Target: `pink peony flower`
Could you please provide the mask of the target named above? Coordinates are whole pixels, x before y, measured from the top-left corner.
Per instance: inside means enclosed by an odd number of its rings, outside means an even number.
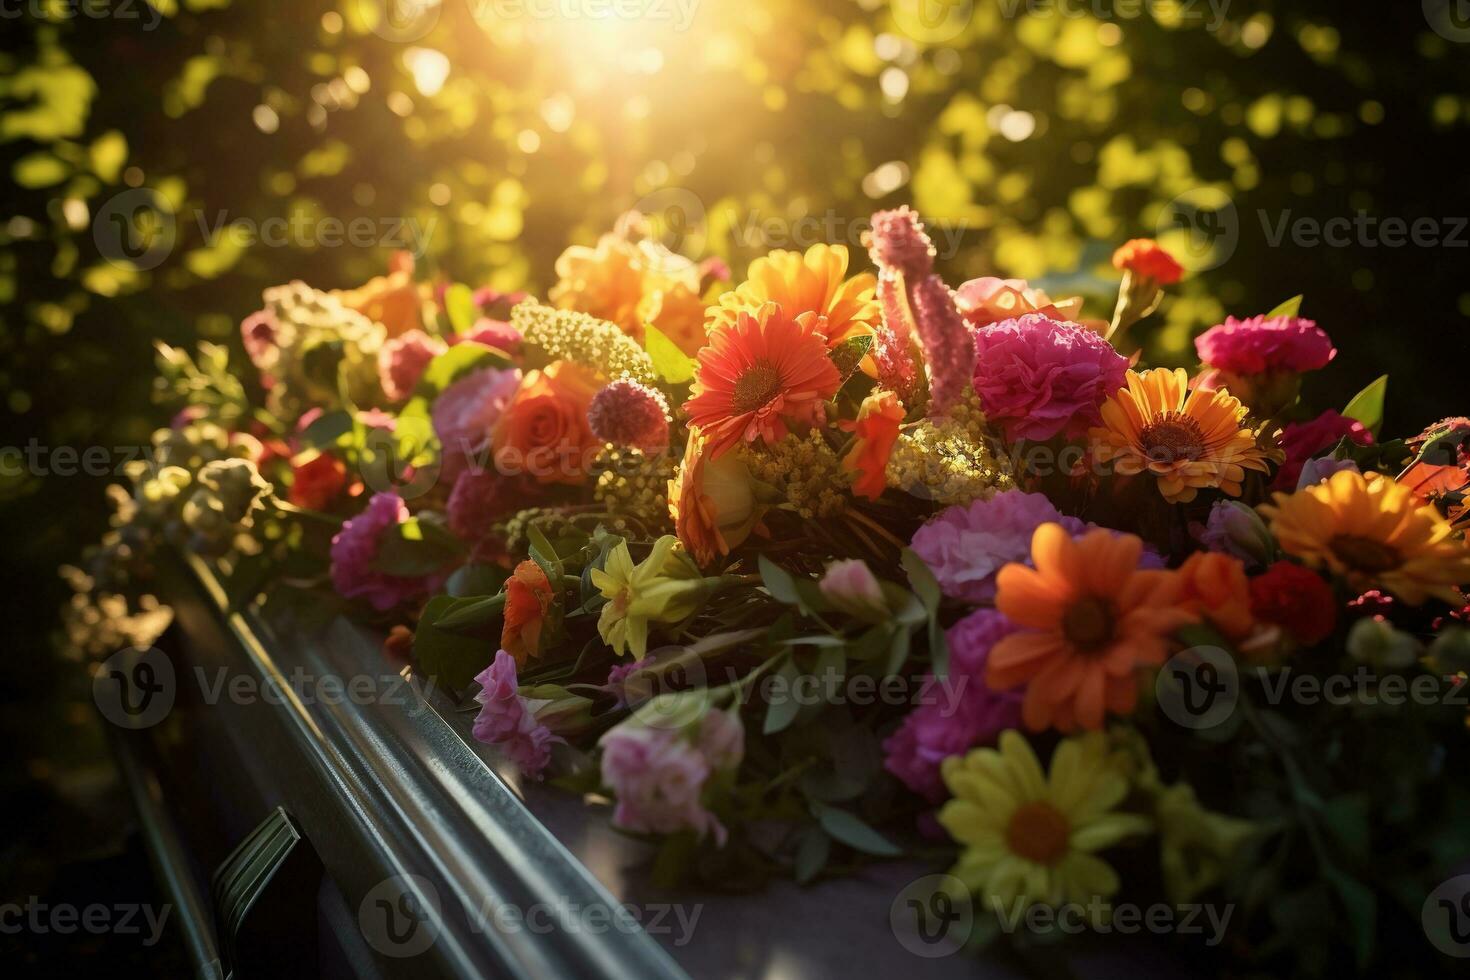
[[[660,392],[631,379],[621,379],[605,386],[594,396],[587,412],[589,428],[597,439],[621,448],[637,448],[651,455],[666,452],[668,448],[670,418],[667,401]]]
[[[1243,321],[1228,316],[1225,322],[1209,329],[1195,339],[1196,350],[1202,362],[1209,367],[1228,374],[1246,376],[1271,372],[1301,373],[1322,368],[1334,358],[1337,352],[1327,334],[1309,319],[1287,316],[1268,318],[1257,316]]]
[[[411,329],[400,335],[389,339],[378,351],[378,371],[380,383],[388,399],[395,403],[405,401],[413,392],[429,363],[446,349],[443,341],[429,336],[419,329]]]
[[[488,469],[492,429],[519,386],[521,373],[515,369],[500,369],[487,367],[471,372],[445,388],[435,400],[432,410],[433,427],[442,447],[442,476],[453,481],[467,465],[482,471]]]
[[[743,756],[743,728],[737,713],[710,710],[700,722],[696,731],[651,727],[632,721],[618,725],[602,736],[601,778],[618,799],[612,820],[616,826],[636,832],[666,834],[686,829],[693,830],[701,838],[710,833],[718,846],[724,846],[728,831],[704,805],[703,795],[706,784],[715,772],[737,768]]]
[[[380,611],[389,609],[401,602],[424,595],[432,586],[433,576],[406,577],[388,574],[373,568],[383,535],[409,517],[406,505],[395,493],[387,492],[374,494],[363,512],[344,522],[340,531],[331,541],[331,579],[337,592],[344,597],[365,599]]]
[[[1057,321],[1037,312],[985,327],[976,332],[977,360],[973,379],[987,417],[1002,424],[1007,440],[1045,440],[1059,434],[1074,437],[1084,434],[1089,426],[1100,424],[1099,409],[1104,400],[1125,384],[1128,361],[1097,333],[1077,324]]]
[[[947,633],[951,655],[947,678],[927,677],[921,690],[919,705],[905,718],[900,728],[884,742],[884,767],[913,790],[936,804],[947,795],[939,772],[943,759],[981,745],[992,744],[1002,731],[1020,726],[1022,691],[995,691],[987,685],[984,678],[989,652],[996,642],[1017,629],[1005,616],[994,610],[982,609],[959,621]]]
[[[935,574],[945,595],[977,604],[989,603],[995,596],[995,577],[1002,566],[1012,562],[1029,562],[1033,532],[1043,523],[1057,522],[1075,534],[1084,530],[1087,524],[1076,518],[1062,515],[1045,495],[1010,489],[986,499],[948,508],[915,532],[911,547]]]
[[[524,775],[538,778],[549,763],[552,744],[564,741],[539,722],[524,698],[519,695],[515,660],[507,651],[499,650],[491,664],[475,678],[482,686],[474,698],[482,706],[472,725],[472,735],[478,741],[499,746]]]
[[[1330,409],[1309,422],[1288,424],[1282,431],[1280,442],[1286,457],[1272,484],[1273,489],[1291,490],[1296,488],[1304,465],[1308,459],[1336,445],[1341,439],[1347,438],[1359,446],[1373,445],[1373,434],[1358,421],[1346,417]]]

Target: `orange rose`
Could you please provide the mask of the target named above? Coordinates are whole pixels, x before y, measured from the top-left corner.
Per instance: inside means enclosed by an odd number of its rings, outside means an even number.
[[[326,510],[342,491],[346,483],[347,473],[345,464],[336,457],[323,452],[304,462],[292,466],[292,481],[288,496],[289,503],[310,510]]]
[[[334,295],[347,307],[383,325],[389,338],[397,337],[411,330],[422,329],[423,323],[422,310],[424,297],[419,284],[413,280],[414,260],[408,252],[397,252],[392,258],[389,275],[376,277],[356,289],[336,291]]]
[[[602,446],[588,426],[587,411],[601,384],[597,373],[572,361],[555,361],[544,370],[528,371],[496,426],[492,442],[496,464],[501,473],[531,475],[540,483],[580,484],[585,481],[591,459]]]
[[[876,390],[865,398],[855,421],[839,423],[842,428],[857,433],[852,447],[842,460],[842,470],[856,474],[853,487],[854,493],[871,500],[877,500],[886,488],[886,468],[891,451],[899,436],[899,429],[906,413],[903,405],[892,391]]]
[[[545,573],[534,560],[523,560],[516,568],[506,584],[506,599],[504,609],[501,648],[513,656],[518,666],[523,666],[528,657],[539,657],[542,630],[554,599],[554,591]]]
[[[1256,622],[1252,614],[1249,584],[1241,561],[1229,555],[1213,552],[1196,552],[1187,559],[1178,571],[1184,585],[1183,597],[1188,608],[1204,617],[1232,641],[1243,641],[1254,632]]]

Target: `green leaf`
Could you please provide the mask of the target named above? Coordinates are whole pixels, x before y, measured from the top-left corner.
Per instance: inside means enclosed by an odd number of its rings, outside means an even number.
[[[1371,960],[1377,911],[1377,898],[1371,888],[1330,864],[1322,867],[1324,876],[1336,892],[1348,914],[1348,931],[1353,937],[1358,968],[1363,971]]]
[[[758,558],[758,568],[765,588],[776,600],[789,605],[801,606],[801,599],[792,575],[761,554]]]
[[[827,834],[817,827],[809,827],[801,833],[794,858],[793,872],[796,881],[801,884],[809,883],[817,877],[825,866],[830,855],[831,839]]]
[[[457,598],[481,596],[493,596],[500,591],[508,577],[506,570],[498,566],[481,563],[471,562],[462,566],[451,575],[446,584],[446,589],[450,595]]]
[[[824,830],[834,838],[854,849],[867,854],[886,857],[896,856],[902,853],[899,847],[880,834],[860,818],[849,811],[813,802],[812,811]]]
[[[932,617],[937,610],[942,598],[942,592],[936,577],[924,561],[911,549],[905,548],[901,554],[902,565],[908,576],[911,585],[922,602],[927,613]]]
[[[871,348],[874,340],[873,335],[860,335],[848,339],[830,351],[829,357],[838,371],[841,381],[839,387],[851,377]]]
[[[673,341],[651,324],[645,324],[645,334],[644,347],[652,362],[655,372],[660,379],[669,384],[685,384],[693,381],[696,360],[685,354]]]
[[[793,695],[800,672],[789,657],[776,672],[781,681],[772,692],[777,695],[776,699],[769,702],[762,729],[763,733],[767,735],[775,734],[787,728],[797,717],[801,705]]]
[[[1281,303],[1266,315],[1267,319],[1282,317],[1295,317],[1299,315],[1303,298],[1300,294]]]
[[[503,357],[492,349],[476,343],[461,343],[436,356],[424,371],[420,385],[436,393],[441,391],[458,379],[476,369],[489,366],[504,367],[506,363]]]
[[[480,597],[471,597],[445,614],[435,625],[442,630],[459,631],[483,625],[499,617],[503,610],[506,598],[503,593],[492,596]]]
[[[352,431],[354,422],[352,415],[345,411],[338,410],[322,414],[303,430],[300,436],[301,443],[307,447],[319,449],[336,444],[342,437]]]
[[[473,291],[466,285],[457,283],[448,287],[445,293],[444,300],[445,309],[453,329],[458,334],[467,333],[473,326],[479,314],[473,298]]]
[[[421,669],[434,678],[436,683],[452,692],[458,692],[467,687],[478,673],[491,663],[496,652],[494,643],[484,639],[465,636],[442,628],[436,624],[453,612],[479,600],[456,599],[449,596],[436,596],[427,603],[415,631],[414,656]]]
[[[435,533],[425,534],[426,526],[415,520],[409,520],[382,535],[378,552],[371,565],[372,569],[390,575],[405,577],[418,577],[439,571],[455,559],[456,551]]]
[[[1356,420],[1376,435],[1382,423],[1388,383],[1388,375],[1384,374],[1367,386],[1352,399],[1342,413],[1345,417]]]

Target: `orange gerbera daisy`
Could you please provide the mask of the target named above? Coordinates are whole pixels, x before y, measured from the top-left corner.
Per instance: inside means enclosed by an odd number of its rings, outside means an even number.
[[[721,297],[719,306],[711,309],[708,315],[710,332],[732,326],[741,312],[754,312],[767,302],[776,302],[791,315],[812,312],[825,318],[824,333],[829,346],[834,346],[854,336],[871,335],[881,315],[875,295],[876,279],[871,273],[862,273],[844,281],[850,257],[844,245],[816,244],[804,252],[777,250],[752,262],[747,273],[747,280]]]
[[[1231,640],[1240,641],[1250,636],[1255,629],[1256,621],[1252,613],[1250,588],[1243,564],[1239,559],[1223,553],[1202,551],[1191,554],[1178,570],[1182,580],[1184,601]]]
[[[541,651],[540,644],[543,628],[554,598],[554,591],[545,573],[534,560],[524,560],[518,564],[506,584],[501,647],[513,656],[518,666],[523,666],[528,657],[538,657]]]
[[[1099,529],[1075,539],[1060,524],[1048,523],[1037,528],[1031,545],[1034,568],[1015,563],[1004,566],[997,577],[997,608],[1022,629],[1000,640],[988,656],[987,679],[992,688],[1003,689],[1026,685],[1022,709],[1023,723],[1034,732],[1053,727],[1066,732],[1101,728],[1106,713],[1127,714],[1135,708],[1138,691],[1137,668],[1162,664],[1173,632],[1196,617],[1183,606],[1178,573],[1138,569],[1143,542],[1136,536]]]
[[[739,443],[762,440],[772,445],[788,435],[788,424],[803,426],[818,424],[823,418],[823,402],[835,395],[842,379],[826,352],[823,318],[811,312],[790,318],[777,303],[766,303],[755,313],[740,311],[734,326],[712,332],[709,344],[699,352],[691,398],[683,404],[691,423],[699,427],[709,438],[711,460]]]
[[[1092,455],[1102,462],[1112,461],[1117,474],[1153,473],[1163,496],[1172,503],[1194,500],[1199,488],[1217,487],[1233,497],[1239,495],[1246,470],[1268,471],[1268,452],[1259,447],[1254,433],[1242,425],[1248,412],[1239,400],[1223,389],[1188,392],[1188,374],[1183,369],[1128,372],[1126,387],[1113,394],[1101,407],[1103,426],[1090,429]]]
[[[857,433],[852,447],[842,460],[842,470],[856,474],[853,489],[856,494],[871,500],[877,500],[887,487],[886,472],[887,464],[906,413],[904,407],[894,392],[884,389],[872,391],[864,400],[855,421],[840,422],[841,428]]]
[[[1419,605],[1432,596],[1459,606],[1464,602],[1458,587],[1470,581],[1470,551],[1432,504],[1422,504],[1408,487],[1380,475],[1344,470],[1334,474],[1327,480],[1292,493],[1276,493],[1273,503],[1259,506],[1280,546],[1312,568],[1325,568],[1342,577],[1356,590],[1384,587],[1409,604]]]

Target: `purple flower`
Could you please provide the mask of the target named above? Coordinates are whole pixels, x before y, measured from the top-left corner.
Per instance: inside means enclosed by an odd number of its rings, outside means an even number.
[[[1075,535],[1088,527],[1082,520],[1061,514],[1044,495],[1009,489],[988,499],[948,508],[914,533],[912,548],[934,573],[945,595],[980,605],[994,600],[997,571],[1010,562],[1030,562],[1031,541],[1036,528],[1044,523],[1058,522]]]
[[[499,745],[524,775],[538,778],[550,761],[551,746],[562,740],[539,722],[524,698],[519,695],[515,660],[507,651],[499,650],[491,664],[475,678],[481,685],[481,690],[474,698],[482,706],[472,725],[472,735],[479,742]]]
[[[1022,691],[994,691],[985,682],[985,669],[991,647],[1017,628],[1002,613],[984,608],[959,621],[947,632],[950,654],[948,677],[941,679],[929,676],[922,687],[919,705],[904,720],[900,728],[884,742],[885,768],[917,793],[936,804],[946,796],[939,765],[946,758],[995,741],[1000,732],[1020,725]]]
[[[384,533],[408,519],[408,508],[396,494],[388,492],[374,494],[363,512],[345,522],[331,544],[331,577],[336,591],[344,597],[365,599],[380,611],[389,609],[403,601],[421,596],[429,590],[434,580],[432,576],[407,577],[389,574],[373,568]]]
[[[988,418],[1003,425],[1007,440],[1044,440],[1060,434],[1071,438],[1084,434],[1089,426],[1100,424],[1100,404],[1125,384],[1128,361],[1096,332],[1078,324],[1058,321],[1040,314],[1028,314],[986,326],[975,333],[978,358],[975,364],[974,384]]]
[[[1337,353],[1328,335],[1311,320],[1293,316],[1264,317],[1258,316],[1243,320],[1228,316],[1224,323],[1214,326],[1195,339],[1195,346],[1201,361],[1210,368],[1238,375],[1247,376],[1273,371],[1298,373],[1324,368]]]

